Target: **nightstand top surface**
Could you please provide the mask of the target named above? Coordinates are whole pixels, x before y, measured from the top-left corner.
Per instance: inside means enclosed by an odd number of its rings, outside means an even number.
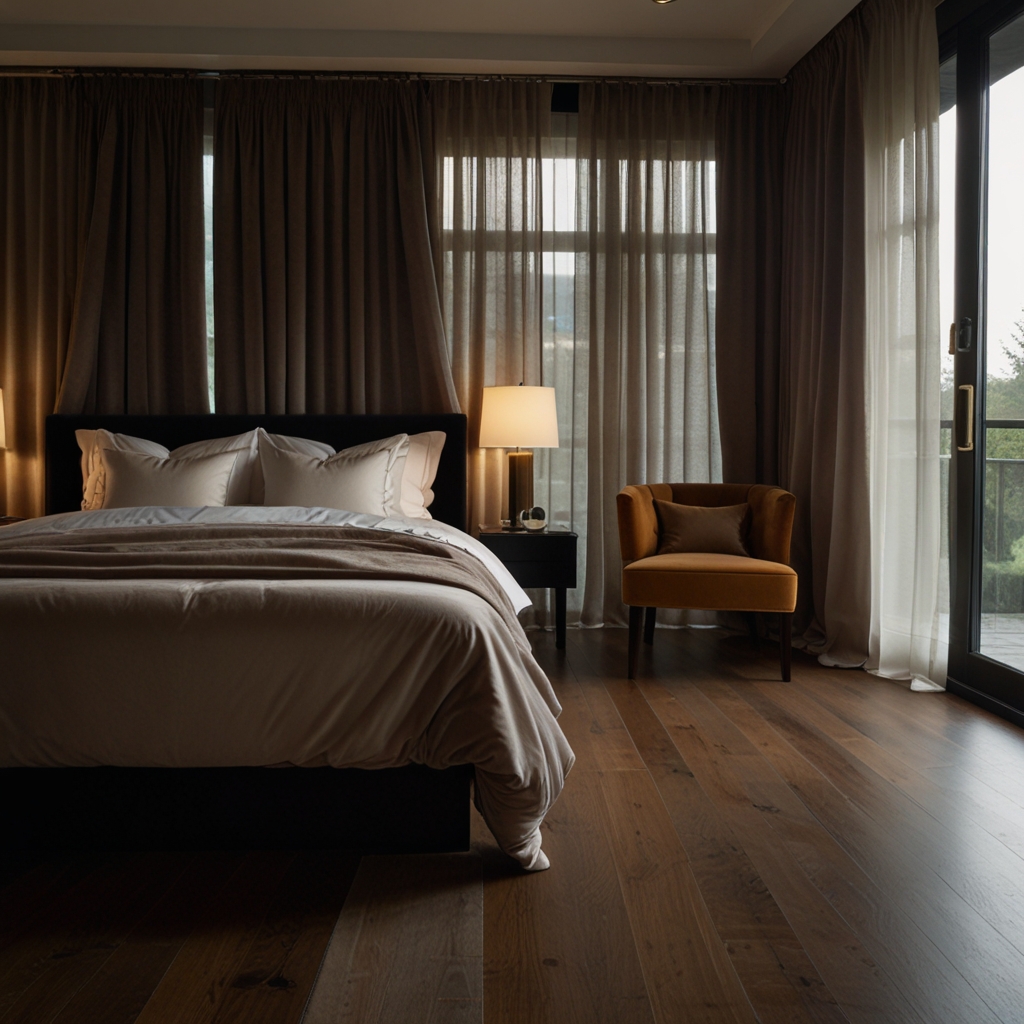
[[[480,526],[479,535],[526,536],[577,536],[574,531],[564,527],[549,527],[541,531],[518,530],[514,531],[505,529],[499,525]]]

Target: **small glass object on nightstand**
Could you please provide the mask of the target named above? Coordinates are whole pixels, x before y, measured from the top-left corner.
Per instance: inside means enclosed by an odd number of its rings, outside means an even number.
[[[544,509],[538,505],[532,508],[523,510],[519,515],[519,519],[520,523],[524,529],[530,532],[541,532],[547,528],[546,514]]]

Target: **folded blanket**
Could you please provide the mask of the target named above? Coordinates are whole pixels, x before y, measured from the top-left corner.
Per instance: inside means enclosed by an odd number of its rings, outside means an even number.
[[[531,650],[508,596],[477,558],[447,544],[407,534],[376,533],[360,528],[312,524],[174,524],[123,529],[114,527],[40,537],[34,534],[0,538],[0,578],[149,579],[381,579],[426,582],[468,590],[486,600],[502,618],[517,642]]]

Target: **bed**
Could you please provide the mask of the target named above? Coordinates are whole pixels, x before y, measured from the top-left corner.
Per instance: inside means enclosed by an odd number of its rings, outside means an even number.
[[[47,424],[47,517],[0,532],[0,658],[7,668],[0,692],[0,781],[4,795],[3,843],[24,848],[330,847],[390,853],[468,849],[470,790],[503,848],[529,870],[545,867],[538,824],[560,789],[573,757],[557,725],[558,703],[525,643],[501,564],[488,563],[464,533],[466,428],[464,416],[267,416],[49,417]],[[310,509],[132,509],[80,512],[82,477],[75,430],[100,428],[157,442],[169,448],[259,428],[347,448],[400,433],[445,431],[428,523]]]

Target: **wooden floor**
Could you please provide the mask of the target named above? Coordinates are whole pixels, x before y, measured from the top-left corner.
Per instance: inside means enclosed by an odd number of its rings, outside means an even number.
[[[277,853],[82,857],[6,866],[0,897],[0,1022],[71,1024],[250,1024],[390,1022],[397,1024],[721,1022],[896,1024],[992,1024],[1024,1021],[1024,732],[950,695],[917,693],[856,671],[828,670],[796,654],[791,685],[778,682],[775,650],[715,631],[658,631],[654,650],[644,648],[638,683],[626,682],[624,630],[570,631],[568,652],[555,652],[551,635],[533,634],[538,655],[565,706],[561,724],[578,756],[564,792],[543,828],[551,870],[527,877],[512,869],[477,818],[471,854],[409,858]]]

